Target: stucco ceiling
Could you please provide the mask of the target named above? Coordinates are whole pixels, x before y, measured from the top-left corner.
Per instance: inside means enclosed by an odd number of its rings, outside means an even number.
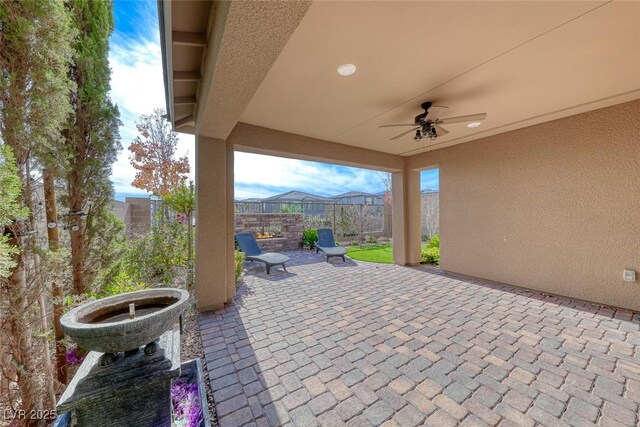
[[[241,118],[243,122],[307,136],[390,153],[407,155],[468,141],[640,97],[640,2],[314,2],[257,90]],[[410,135],[395,141],[388,140],[403,130],[398,128],[379,129],[379,125],[389,123],[411,123],[420,110],[420,103],[427,100],[449,107],[448,116],[485,112],[489,115],[480,128],[469,129],[464,122],[445,126],[451,133],[434,141],[415,142]],[[350,77],[339,76],[335,68],[344,63],[355,63],[358,71]]]

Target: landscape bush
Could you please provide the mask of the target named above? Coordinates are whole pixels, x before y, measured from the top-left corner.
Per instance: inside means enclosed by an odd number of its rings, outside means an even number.
[[[237,285],[240,282],[241,278],[244,268],[244,261],[245,257],[244,253],[239,251],[235,251],[235,255],[234,259],[235,265],[235,281]]]
[[[176,277],[177,267],[187,267],[188,251],[187,237],[183,231],[183,224],[177,219],[161,217],[161,212],[156,217],[150,233],[136,238],[132,238],[127,241],[127,245],[123,259],[122,266],[133,281],[151,284],[160,284],[167,285],[172,284]]]
[[[303,231],[302,244],[303,248],[313,249],[313,248],[315,244],[318,240],[318,234],[317,229],[306,229]]]
[[[137,291],[149,288],[149,287],[145,282],[133,279],[129,273],[124,268],[120,268],[118,272],[108,279],[108,280],[102,288],[100,292],[91,295],[92,297],[101,298],[121,294],[127,292]]]
[[[422,263],[438,265],[440,264],[440,253],[439,249],[440,243],[440,239],[438,234],[434,235],[422,249]]]
[[[303,209],[302,204],[287,203],[287,204],[282,205],[280,209],[280,213],[303,213]]]
[[[363,232],[363,230],[370,230],[373,225],[373,217],[370,205],[339,205],[334,207],[335,229],[335,234],[343,236],[356,236]]]

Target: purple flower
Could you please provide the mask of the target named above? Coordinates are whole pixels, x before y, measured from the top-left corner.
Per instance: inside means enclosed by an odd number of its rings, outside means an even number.
[[[82,363],[86,355],[77,347],[73,347],[69,349],[68,350],[66,354],[66,360],[67,364],[72,365],[76,365]]]
[[[200,403],[198,387],[197,383],[187,383],[183,381],[177,381],[171,388],[172,402],[175,420],[178,425],[188,427],[198,427],[203,419],[203,415]]]

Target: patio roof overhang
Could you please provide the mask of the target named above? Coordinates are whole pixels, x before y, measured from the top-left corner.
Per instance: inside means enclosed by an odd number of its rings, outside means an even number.
[[[193,113],[196,102],[197,91],[202,79],[201,70],[201,62],[207,42],[209,23],[209,18],[213,12],[211,1],[201,1],[177,2],[158,0],[158,13],[165,91],[166,109],[168,118],[176,129],[180,131],[193,132],[194,124]]]
[[[404,166],[403,157],[377,151],[317,139],[240,122],[235,127],[227,139],[234,144],[234,150],[252,153],[285,157],[304,160],[319,161],[354,167],[361,167],[390,172],[402,171]]]
[[[222,1],[159,1],[168,112],[177,131],[225,139],[239,122],[401,156],[409,156],[628,101],[638,98],[640,66],[637,44],[640,39],[640,6],[634,2],[479,2],[375,2],[364,7],[360,2]],[[449,125],[449,134],[432,143],[415,144],[411,136],[390,142],[398,128],[378,129],[381,124],[411,122],[426,99],[449,107],[448,116],[487,111],[489,117],[479,128],[468,128],[463,124]],[[335,68],[345,62],[357,63],[356,75],[347,78],[339,76]]]
[[[170,1],[158,0],[158,6],[162,44],[163,65],[169,117],[175,129],[184,133],[200,134],[216,138],[226,138],[233,128],[266,74],[311,4],[309,1],[273,1],[265,2],[243,1]]]
[[[200,306],[206,308],[217,307],[233,295],[232,275],[233,237],[233,150],[239,150],[393,171],[394,257],[399,265],[419,262],[419,169],[438,166],[441,172],[441,200],[442,266],[452,271],[594,301],[640,309],[640,288],[621,281],[622,267],[640,269],[637,256],[640,225],[636,220],[640,184],[633,171],[640,169],[640,54],[640,2],[384,2],[198,1],[159,1],[168,112],[176,131],[195,134],[200,227],[208,235],[225,235],[224,244],[200,239],[201,275],[209,281],[226,276],[226,290]],[[489,115],[480,127],[470,128],[461,123],[448,126],[449,135],[416,143],[410,136],[390,142],[398,128],[379,129],[379,124],[412,122],[423,100],[450,107],[447,116],[484,112]],[[354,76],[340,77],[335,69],[346,62],[358,65]],[[604,243],[595,237],[606,222],[609,239]],[[539,268],[531,259],[545,260],[545,268]],[[588,262],[596,251],[598,263]]]

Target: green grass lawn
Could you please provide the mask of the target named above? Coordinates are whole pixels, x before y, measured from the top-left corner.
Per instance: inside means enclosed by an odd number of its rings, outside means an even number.
[[[355,260],[379,263],[393,263],[392,245],[389,242],[384,244],[376,244],[356,246],[350,246],[346,248],[348,256]]]
[[[356,260],[380,263],[393,263],[392,247],[390,243],[385,244],[379,244],[356,246],[351,246],[346,248],[348,256]]]

